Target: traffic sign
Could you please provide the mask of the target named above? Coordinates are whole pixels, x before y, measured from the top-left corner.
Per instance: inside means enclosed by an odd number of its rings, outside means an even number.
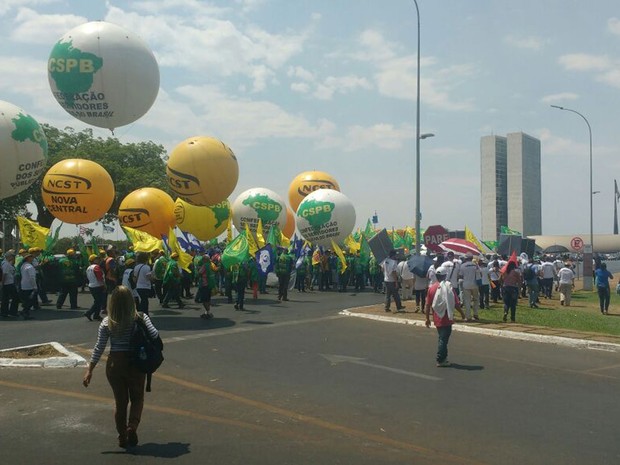
[[[584,243],[583,239],[577,236],[571,239],[570,245],[573,250],[577,251],[581,251],[584,247]]]
[[[443,251],[439,245],[442,242],[449,239],[449,234],[447,230],[443,226],[439,225],[433,225],[428,227],[424,233],[423,237],[426,248],[434,252],[439,253]]]

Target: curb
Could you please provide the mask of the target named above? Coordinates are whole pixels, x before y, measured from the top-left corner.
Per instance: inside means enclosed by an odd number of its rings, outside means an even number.
[[[574,348],[598,350],[620,353],[620,344],[579,339],[558,336],[524,333],[507,330],[502,330],[485,328],[455,323],[452,330],[461,332],[513,339],[517,340],[551,344]],[[357,313],[348,310],[344,310],[339,313],[340,315],[369,319],[377,321],[410,325],[422,327],[426,327],[424,321],[369,314]]]
[[[87,362],[85,358],[76,353],[70,351],[57,342],[50,342],[46,343],[36,344],[0,350],[0,367],[13,367],[36,368],[66,368],[83,367],[87,366]],[[6,351],[23,349],[40,346],[42,345],[52,345],[58,351],[66,355],[64,357],[32,358],[17,359],[13,358],[1,358],[2,352]]]

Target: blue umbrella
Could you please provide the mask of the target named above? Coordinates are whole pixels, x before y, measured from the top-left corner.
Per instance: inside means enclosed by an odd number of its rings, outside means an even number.
[[[424,255],[414,255],[406,262],[411,272],[418,276],[422,277],[426,277],[428,270],[434,263],[432,258],[428,256]]]

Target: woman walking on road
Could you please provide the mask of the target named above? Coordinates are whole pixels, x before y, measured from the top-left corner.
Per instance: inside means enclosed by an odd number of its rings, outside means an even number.
[[[104,351],[109,338],[111,345],[106,366],[106,376],[113,391],[115,402],[115,411],[114,415],[118,437],[119,447],[137,446],[138,442],[137,429],[140,422],[143,408],[146,375],[131,364],[131,336],[136,320],[141,317],[136,311],[134,299],[131,290],[124,286],[119,286],[112,292],[108,308],[108,314],[99,325],[98,338],[93,351],[89,365],[83,379],[83,386],[88,387],[92,378],[93,371]],[[153,325],[148,315],[144,314],[143,320],[149,334],[154,340],[158,335],[158,331]],[[129,418],[127,416],[127,408],[130,401]]]

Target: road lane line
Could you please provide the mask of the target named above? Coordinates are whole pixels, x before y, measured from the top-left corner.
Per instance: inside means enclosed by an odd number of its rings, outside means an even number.
[[[217,396],[231,401],[269,412],[323,429],[366,440],[403,450],[412,451],[435,460],[439,459],[461,465],[482,465],[486,463],[475,460],[435,450],[383,436],[351,428],[324,420],[262,402],[217,389],[163,374],[155,373],[158,380],[163,380],[196,391]]]

